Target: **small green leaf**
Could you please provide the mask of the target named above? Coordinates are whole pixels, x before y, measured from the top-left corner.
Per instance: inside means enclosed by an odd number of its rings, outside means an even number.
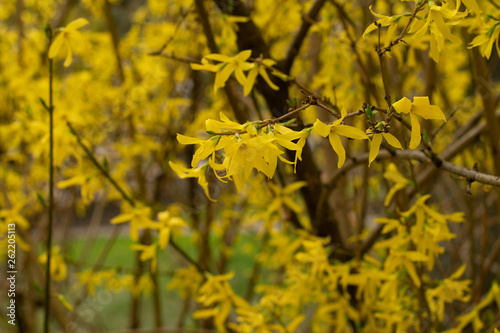
[[[429,142],[429,136],[427,131],[426,130],[425,128],[423,131],[423,138],[424,142]]]
[[[37,293],[42,296],[43,296],[43,293],[40,287],[37,282],[33,280],[32,283],[34,289],[36,293]]]
[[[221,135],[216,135],[214,136],[209,139],[210,140],[220,140]]]
[[[47,205],[45,200],[43,196],[38,192],[36,192],[36,195],[38,200],[42,205],[42,206],[46,207]]]
[[[106,157],[104,157],[103,162],[103,166],[106,171],[109,171],[109,166],[108,161]]]
[[[50,39],[51,39],[52,35],[52,29],[51,27],[47,22],[44,27],[44,31],[47,38]]]
[[[50,110],[46,103],[43,99],[43,98],[40,97],[39,99],[44,108],[48,111],[50,111]]]
[[[216,135],[216,133],[215,132],[210,130],[206,130],[206,134],[207,133],[211,135]]]
[[[370,105],[367,105],[365,109],[365,113],[366,113],[370,121],[373,121],[374,115],[374,113]]]

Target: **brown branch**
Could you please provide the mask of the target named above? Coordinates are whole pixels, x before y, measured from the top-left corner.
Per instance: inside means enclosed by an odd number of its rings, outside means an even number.
[[[287,113],[282,116],[275,118],[265,120],[261,121],[257,127],[257,129],[260,129],[265,127],[271,124],[275,124],[288,117],[308,108],[310,106],[315,104],[312,103],[308,103],[304,105]],[[242,130],[240,131],[216,132],[211,135],[239,135],[243,134],[248,133],[248,130]]]
[[[327,0],[316,0],[305,17],[304,17],[301,25],[288,49],[287,53],[282,66],[280,66],[285,73],[289,73],[292,67],[294,61],[299,52],[301,46],[309,30],[312,25],[317,19],[319,13]]]
[[[195,63],[200,64],[201,62],[202,61],[189,57],[183,57],[175,56],[174,54],[170,54],[158,53],[158,51],[156,51],[148,53],[148,55],[153,56],[158,56],[177,61],[188,64]]]
[[[480,135],[486,130],[486,122],[480,123],[472,127],[471,124],[476,122],[475,116],[465,127],[469,129],[466,131],[458,130],[456,138],[451,145],[449,145],[440,155],[441,160],[450,160],[454,157],[474,141]],[[432,167],[429,167],[421,173],[417,179],[418,184],[424,184],[429,182],[436,174],[438,170]],[[496,112],[496,119],[500,118],[500,112]]]
[[[375,160],[382,160],[395,157],[400,158],[418,160],[424,163],[428,163],[433,162],[436,167],[456,175],[464,177],[465,180],[471,180],[490,185],[500,187],[500,177],[483,173],[457,165],[441,159],[437,160],[442,164],[438,167],[435,161],[431,160],[425,153],[417,150],[397,150],[391,151],[385,150],[381,150]],[[364,153],[354,157],[347,161],[341,169],[336,170],[330,179],[327,186],[330,191],[334,188],[337,180],[359,164],[367,163],[369,158],[369,153]]]

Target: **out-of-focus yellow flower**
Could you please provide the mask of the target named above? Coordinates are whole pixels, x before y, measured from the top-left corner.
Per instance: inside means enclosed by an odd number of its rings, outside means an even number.
[[[159,231],[159,244],[161,248],[165,248],[169,243],[172,232],[177,230],[183,227],[188,225],[182,218],[174,216],[168,211],[164,211],[159,213],[158,214],[158,218],[159,222],[157,227]]]
[[[65,57],[64,67],[68,67],[72,62],[73,58],[71,45],[69,40],[79,39],[83,39],[80,32],[77,30],[89,23],[85,18],[79,18],[69,23],[59,34],[54,40],[49,50],[49,58],[53,58],[57,56],[61,51],[64,47],[66,54],[66,59]]]
[[[138,251],[141,251],[140,257],[139,257],[141,261],[151,260],[151,270],[152,272],[156,272],[157,264],[157,251],[158,245],[159,244],[155,243],[150,245],[139,244],[135,244],[131,245],[131,249]]]
[[[383,177],[395,183],[390,189],[386,196],[384,203],[385,207],[389,206],[392,199],[396,192],[408,186],[411,182],[402,175],[398,170],[395,164],[391,163],[388,167],[386,172],[385,172]]]
[[[500,33],[500,22],[498,22],[493,25],[485,32],[475,37],[470,44],[468,48],[471,48],[479,46],[481,54],[488,59],[490,58],[492,50],[494,43],[496,46],[497,51],[500,55],[500,49],[498,40]]]
[[[52,250],[51,257],[51,261],[50,274],[54,281],[62,281],[66,279],[67,275],[67,268],[62,255],[60,252],[60,246],[55,246]],[[38,262],[42,264],[46,264],[48,259],[47,258],[47,254],[46,252],[38,257]]]

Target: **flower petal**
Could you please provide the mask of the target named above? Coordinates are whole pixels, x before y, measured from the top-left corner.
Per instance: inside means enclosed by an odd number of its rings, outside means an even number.
[[[318,119],[317,119],[314,124],[313,127],[314,132],[315,132],[321,136],[325,137],[329,134],[331,130],[331,126],[325,124]]]
[[[442,119],[446,121],[446,118],[443,112],[439,107],[434,105],[430,105],[429,99],[426,95],[422,97],[414,97],[413,105],[414,109],[414,113],[421,116],[425,119]]]
[[[373,135],[370,145],[369,162],[369,166],[370,166],[372,162],[377,156],[379,152],[380,147],[382,140],[382,135],[379,133]]]
[[[405,113],[405,114],[409,113],[411,109],[412,103],[408,98],[404,97],[403,98],[393,104],[392,107],[399,113]]]
[[[368,139],[368,136],[361,130],[355,127],[346,125],[339,125],[334,127],[335,129],[335,133],[336,133],[343,136],[354,139]]]
[[[329,140],[332,147],[337,154],[338,156],[338,168],[342,167],[345,161],[345,156],[346,156],[344,147],[343,146],[340,138],[336,133],[332,132],[329,136]]]
[[[420,126],[418,119],[414,113],[410,111],[411,123],[411,128],[412,126],[411,133],[411,138],[409,148],[413,149],[417,148],[421,141]]]
[[[65,31],[77,30],[78,29],[90,23],[84,18],[79,18],[75,20],[74,20],[68,24],[65,28]]]
[[[200,144],[204,143],[206,140],[191,137],[183,135],[178,133],[177,136],[177,141],[181,144],[185,145]]]
[[[65,66],[63,67],[68,67],[72,62],[73,59],[71,47],[67,38],[65,38],[65,44],[67,48],[67,52],[65,61],[63,65]]]
[[[402,145],[401,144],[397,138],[393,135],[389,133],[382,133],[382,134],[385,139],[391,146],[396,148],[403,149]]]
[[[64,42],[64,32],[62,32],[56,37],[50,47],[48,56],[49,58],[53,58],[57,56],[60,52]]]

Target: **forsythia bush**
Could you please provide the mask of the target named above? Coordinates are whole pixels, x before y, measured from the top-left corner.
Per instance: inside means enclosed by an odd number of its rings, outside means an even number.
[[[499,62],[500,5],[493,0],[346,1],[342,0],[272,1],[233,1],[5,0],[0,7],[0,248],[4,272],[16,270],[15,315],[2,320],[2,330],[25,332],[90,332],[144,327],[210,329],[221,332],[494,332],[500,325],[500,214]],[[119,326],[95,323],[94,316],[119,303]],[[87,243],[78,261],[71,249],[72,243],[84,239]],[[114,245],[125,236],[133,244],[119,254]],[[128,266],[105,260],[117,254],[126,255]],[[91,241],[100,237],[106,242],[94,257]],[[131,295],[127,305],[113,297],[122,293]],[[166,292],[180,297],[165,303]],[[3,296],[13,287],[1,282]]]

